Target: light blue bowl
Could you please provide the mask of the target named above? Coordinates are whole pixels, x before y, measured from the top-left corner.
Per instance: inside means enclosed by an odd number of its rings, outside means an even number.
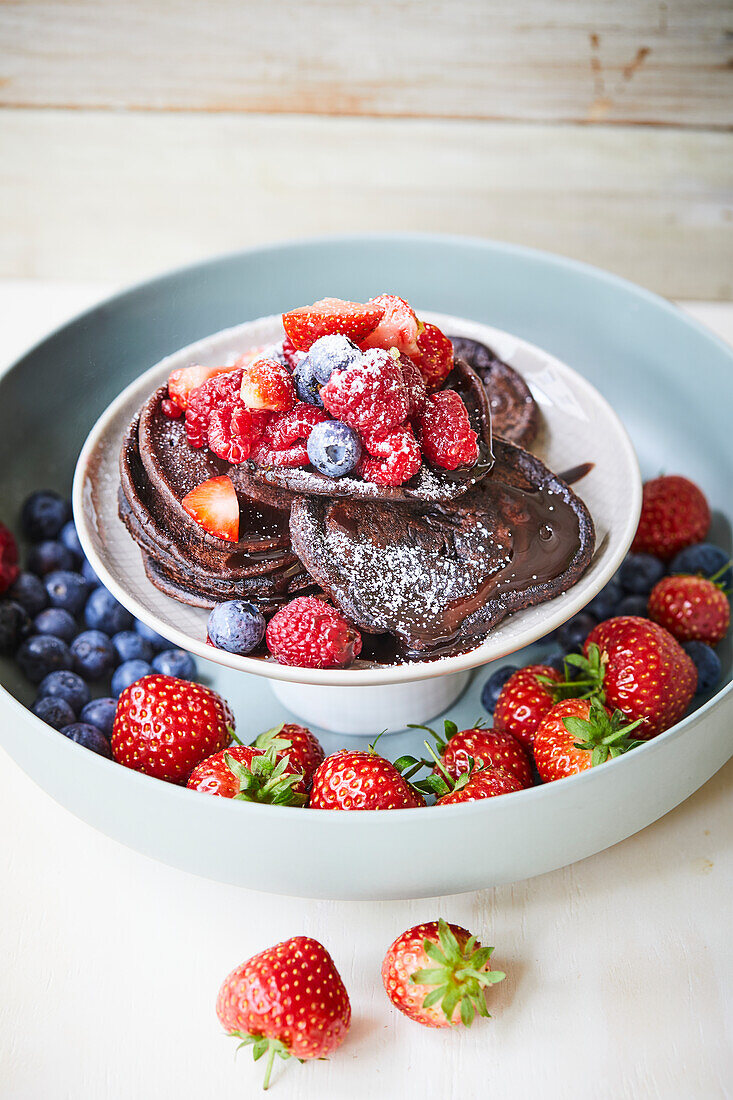
[[[715,512],[711,538],[729,550],[733,463],[730,420],[733,392],[733,352],[670,304],[620,279],[563,258],[513,246],[461,238],[388,235],[298,242],[222,257],[145,283],[89,311],[30,351],[0,381],[0,469],[3,519],[12,522],[23,497],[35,487],[54,487],[68,493],[78,450],[99,414],[129,381],[168,353],[213,331],[336,293],[359,301],[385,290],[398,292],[423,307],[487,322],[539,344],[586,376],[615,405],[633,437],[645,476],[678,471],[701,483]],[[610,846],[658,818],[702,785],[733,753],[730,637],[720,648],[726,685],[678,726],[624,757],[572,779],[487,801],[432,810],[341,814],[249,805],[192,793],[123,769],[69,742],[25,710],[33,694],[10,661],[2,662],[0,741],[34,780],[75,814],[131,847],[198,874],[267,891],[312,897],[389,898],[436,895],[483,887],[548,871]],[[211,681],[231,700],[246,738],[284,717],[265,681],[208,665]],[[471,725],[479,713],[481,674],[450,716]],[[412,732],[389,740],[395,755],[417,745]],[[327,751],[339,747],[338,737],[326,736]]]

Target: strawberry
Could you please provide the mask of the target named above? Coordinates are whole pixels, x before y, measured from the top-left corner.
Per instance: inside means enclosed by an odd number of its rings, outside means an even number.
[[[724,592],[712,581],[702,576],[673,575],[664,578],[657,583],[650,594],[647,611],[650,618],[666,629],[680,642],[699,640],[714,646],[724,639],[730,624],[730,604]]]
[[[189,788],[205,793],[238,800],[276,805],[304,805],[307,799],[302,773],[291,764],[287,756],[277,759],[273,749],[265,752],[251,746],[235,745],[223,750],[204,760],[194,768],[187,782]]]
[[[494,710],[494,723],[496,727],[508,732],[526,747],[530,747],[536,730],[545,713],[554,705],[555,699],[546,680],[559,682],[563,679],[558,671],[549,666],[541,665],[531,665],[520,669],[512,675],[503,687]]]
[[[395,295],[383,294],[370,300],[368,304],[380,310],[380,321],[361,341],[355,340],[363,349],[376,348],[388,350],[394,347],[400,352],[411,356],[418,352],[418,336],[424,327],[417,317],[409,303]]]
[[[443,383],[454,367],[454,353],[452,343],[437,326],[430,324],[425,324],[416,341],[416,350],[411,353],[412,360],[419,368],[428,390],[435,390]]]
[[[306,789],[310,789],[314,773],[325,757],[323,748],[313,733],[305,727],[292,723],[284,723],[259,735],[251,745],[264,753],[273,748],[277,761],[282,760],[285,756],[289,758],[291,767],[303,773],[303,782]]]
[[[211,379],[221,375],[228,374],[242,367],[256,353],[252,352],[244,355],[233,364],[226,366],[207,367],[196,365],[176,369],[169,374],[168,385],[169,398],[182,410],[186,411],[190,394],[196,389]]]
[[[241,386],[241,400],[249,409],[285,412],[291,409],[298,402],[291,374],[285,366],[273,359],[262,357],[255,360],[244,368]]]
[[[298,308],[282,315],[283,325],[288,337],[297,350],[307,351],[316,340],[323,336],[338,334],[344,335],[357,344],[366,338],[378,325],[384,312],[382,305],[375,301],[364,304],[333,298],[325,298],[309,306]]]
[[[230,707],[217,693],[199,684],[153,673],[144,677],[127,687],[119,697],[111,736],[112,755],[117,762],[127,767],[173,783],[185,784],[194,768],[203,760],[224,748],[231,742],[235,723]]]
[[[210,534],[223,540],[236,543],[239,538],[239,504],[233,483],[228,476],[222,475],[206,481],[186,495],[181,501],[182,508],[201,526]]]
[[[12,585],[19,575],[17,543],[13,534],[4,524],[0,523],[0,593],[4,592]]]
[[[309,807],[319,809],[344,810],[383,810],[420,807],[425,805],[424,799],[403,777],[394,765],[377,754],[372,746],[368,751],[341,750],[323,760],[314,775]]]
[[[524,789],[533,785],[531,765],[526,750],[512,735],[501,729],[487,729],[478,724],[471,728],[459,731],[454,721],[444,720],[444,738],[428,729],[435,739],[440,758],[440,771],[449,775],[454,780],[474,767],[481,768],[488,766],[501,768],[514,776]],[[439,770],[436,764],[434,774]]]
[[[500,767],[487,766],[462,773],[454,783],[448,784],[444,782],[445,792],[438,797],[436,805],[454,804],[484,799],[518,791],[524,788],[522,784],[512,773]],[[431,775],[431,781],[438,777]]]
[[[630,720],[645,719],[636,736],[647,740],[672,726],[683,717],[693,697],[697,684],[697,671],[693,662],[674,637],[660,625],[644,618],[629,616],[610,619],[599,624],[589,634],[584,646],[587,669],[600,668],[596,691],[607,706],[618,709]],[[580,657],[575,663],[583,663]]]
[[[635,552],[645,552],[667,560],[686,547],[704,540],[710,527],[711,517],[708,502],[700,489],[688,479],[677,475],[667,475],[649,481],[644,485],[640,520],[631,549]]]
[[[629,733],[641,724],[642,718],[629,722],[618,709],[612,715],[598,700],[568,699],[555,705],[544,716],[535,734],[533,752],[537,769],[543,782],[549,782],[582,772],[643,743],[629,738]]]
[[[403,933],[390,946],[382,964],[382,979],[387,996],[398,1009],[409,1018],[427,1027],[443,1028],[458,1025],[471,1026],[476,1014],[489,1018],[485,997],[487,987],[503,980],[506,976],[503,972],[489,970],[489,960],[494,948],[482,946],[466,929],[440,919],[413,927]]]
[[[302,1061],[325,1058],[339,1047],[347,1033],[351,1018],[351,1009],[347,991],[330,955],[317,940],[297,935],[254,956],[234,969],[223,982],[217,998],[216,1011],[220,1022],[228,1034],[241,1040],[240,1046],[251,1044],[255,1061],[267,1054],[264,1088],[268,1087],[275,1056],[285,1059],[293,1056]]]

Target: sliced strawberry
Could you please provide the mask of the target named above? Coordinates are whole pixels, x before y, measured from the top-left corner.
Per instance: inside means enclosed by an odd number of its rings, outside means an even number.
[[[298,402],[292,378],[287,368],[273,359],[261,357],[255,360],[244,369],[241,387],[241,399],[249,409],[282,412],[290,410]]]
[[[454,352],[451,342],[436,325],[426,324],[417,338],[417,347],[415,352],[411,354],[412,361],[418,366],[426,385],[429,390],[437,389],[445,380],[453,368],[454,360]]]
[[[370,300],[369,305],[378,307],[381,311],[381,320],[366,337],[360,341],[363,348],[381,348],[387,350],[395,346],[400,352],[413,356],[418,350],[418,336],[424,327],[409,304],[403,299],[391,294],[382,294]]]
[[[233,484],[228,476],[224,475],[207,480],[185,496],[181,502],[183,508],[196,522],[212,535],[230,542],[237,542],[239,538],[239,504]]]
[[[225,366],[206,367],[199,365],[195,365],[177,369],[171,372],[168,381],[169,398],[182,410],[187,409],[189,396],[193,390],[202,385],[210,379],[220,375],[230,373],[248,364],[262,352],[261,347],[242,354],[235,363]]]
[[[366,305],[334,298],[326,298],[316,302],[310,306],[302,307],[283,314],[283,324],[286,333],[296,349],[307,351],[316,340],[324,336],[338,334],[344,335],[358,344],[375,329],[382,317],[383,309],[379,303],[371,302]]]

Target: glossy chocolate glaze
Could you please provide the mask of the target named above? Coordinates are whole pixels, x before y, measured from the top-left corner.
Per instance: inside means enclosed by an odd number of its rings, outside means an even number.
[[[496,464],[490,475],[462,499],[419,512],[385,503],[299,499],[291,513],[291,543],[311,574],[348,616],[367,632],[395,634],[400,640],[403,656],[416,661],[471,649],[509,612],[547,600],[570,587],[588,565],[593,549],[595,531],[586,508],[567,486],[534,457],[505,441],[495,440]]]

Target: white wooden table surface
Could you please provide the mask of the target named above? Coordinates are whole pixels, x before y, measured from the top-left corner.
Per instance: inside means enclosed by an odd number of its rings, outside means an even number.
[[[394,903],[346,903],[283,899],[204,881],[149,860],[100,835],[57,806],[0,751],[0,1096],[5,1100],[186,1100],[257,1095],[261,1071],[221,1033],[212,1007],[220,981],[232,966],[277,940],[302,932],[320,938],[332,953],[353,999],[354,1021],[348,1040],[332,1061],[285,1068],[272,1087],[282,1100],[419,1096],[449,1100],[479,1097],[705,1100],[733,1095],[731,1012],[733,973],[733,761],[687,802],[642,833],[574,866],[527,882],[457,897]],[[433,1033],[394,1013],[381,988],[379,969],[384,949],[403,928],[440,915],[463,924],[496,947],[495,961],[510,977],[492,993],[493,1018],[464,1033]],[[0,282],[0,369],[44,333],[109,290],[101,285]],[[733,342],[733,306],[696,304],[687,308]]]

